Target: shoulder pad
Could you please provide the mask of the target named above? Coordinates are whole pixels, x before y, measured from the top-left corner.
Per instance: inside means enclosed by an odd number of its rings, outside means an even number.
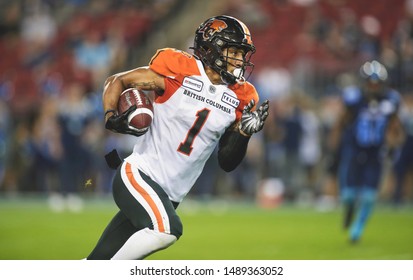
[[[247,82],[243,84],[239,84],[231,85],[229,88],[233,91],[234,91],[237,96],[241,101],[241,102],[245,102],[245,105],[249,103],[253,98],[255,102],[257,105],[259,101],[259,97],[256,89],[251,83]]]
[[[389,89],[386,95],[386,99],[388,99],[388,100],[396,105],[399,105],[401,101],[401,97],[398,91],[397,91],[393,89]]]
[[[342,97],[343,101],[346,105],[350,106],[354,105],[360,101],[362,97],[361,89],[355,86],[350,86],[345,88],[344,88],[342,92]]]
[[[399,110],[401,101],[401,98],[400,93],[393,89],[389,89],[385,94],[385,98],[383,99],[386,101],[381,103],[388,103],[391,107],[392,108],[391,113],[397,112]]]
[[[190,54],[183,51],[171,48],[165,48],[157,51],[155,55],[152,58],[149,64],[150,69],[159,74],[168,77],[174,78],[179,75],[185,76],[200,75],[200,72],[197,65],[195,58]]]

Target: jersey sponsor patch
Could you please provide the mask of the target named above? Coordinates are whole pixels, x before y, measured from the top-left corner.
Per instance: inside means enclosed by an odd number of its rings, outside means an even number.
[[[183,87],[194,90],[200,93],[203,88],[203,82],[199,80],[189,77],[185,77],[182,83]]]
[[[229,93],[224,92],[224,94],[222,96],[221,101],[235,108],[237,108],[239,106],[240,102],[238,99],[228,94]]]
[[[195,100],[200,101],[218,109],[228,114],[231,114],[231,108],[228,107],[222,104],[211,99],[205,97],[201,95],[195,93],[188,90],[184,90],[183,93],[185,95],[189,97],[193,100]]]

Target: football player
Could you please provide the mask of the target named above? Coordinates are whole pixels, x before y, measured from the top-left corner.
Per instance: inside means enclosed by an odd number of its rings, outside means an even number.
[[[262,129],[268,114],[268,100],[256,109],[259,98],[255,87],[246,80],[253,66],[250,59],[255,50],[250,33],[246,25],[238,19],[228,16],[216,16],[206,20],[196,29],[192,54],[176,49],[168,48],[158,50],[147,66],[113,75],[106,80],[103,93],[103,105],[105,113],[105,127],[115,132],[138,136],[132,154],[121,161],[113,182],[113,195],[119,211],[107,226],[96,246],[86,259],[142,259],[154,252],[166,248],[179,239],[183,232],[183,226],[175,209],[189,191],[202,171],[206,161],[218,144],[218,163],[227,173],[236,168],[244,157],[250,137]],[[116,110],[118,99],[122,91],[130,87],[134,87],[155,92],[154,103],[154,119],[148,132],[141,135],[128,128],[127,119],[133,108],[120,115]]]
[[[360,70],[361,86],[350,86],[343,89],[342,100],[345,108],[344,113],[339,119],[332,132],[331,138],[338,160],[338,177],[341,199],[345,207],[344,222],[344,229],[350,228],[350,241],[354,243],[360,240],[366,224],[372,212],[377,196],[382,174],[383,159],[391,154],[403,143],[404,133],[398,114],[400,102],[400,97],[398,92],[388,87],[388,76],[386,68],[377,61],[368,61],[361,66]]]

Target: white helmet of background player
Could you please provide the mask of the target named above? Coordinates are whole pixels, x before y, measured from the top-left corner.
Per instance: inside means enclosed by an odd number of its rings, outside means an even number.
[[[364,90],[368,93],[382,93],[388,81],[388,73],[385,66],[374,59],[373,61],[368,61],[363,64],[360,68],[360,77],[362,78]]]
[[[244,76],[247,71],[250,75],[254,66],[250,61],[252,54],[255,53],[255,47],[252,42],[251,35],[246,25],[236,18],[228,16],[217,16],[208,19],[199,26],[195,33],[194,44],[192,48],[194,51],[194,55],[200,59],[203,63],[211,68],[215,71],[220,74],[222,81],[226,84],[234,84],[238,82],[242,82],[246,80]],[[243,58],[243,65],[241,69],[236,69],[233,73],[227,72],[227,67],[228,55],[223,51],[223,49],[233,47],[244,50],[245,54]]]

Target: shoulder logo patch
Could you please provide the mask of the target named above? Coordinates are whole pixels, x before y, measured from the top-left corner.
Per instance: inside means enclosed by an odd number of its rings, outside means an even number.
[[[203,88],[203,82],[194,78],[190,77],[185,77],[182,83],[182,86],[188,89],[194,90],[198,92],[201,92]]]
[[[240,102],[237,98],[232,96],[225,92],[224,93],[222,96],[221,101],[235,108],[237,108],[239,106]]]

